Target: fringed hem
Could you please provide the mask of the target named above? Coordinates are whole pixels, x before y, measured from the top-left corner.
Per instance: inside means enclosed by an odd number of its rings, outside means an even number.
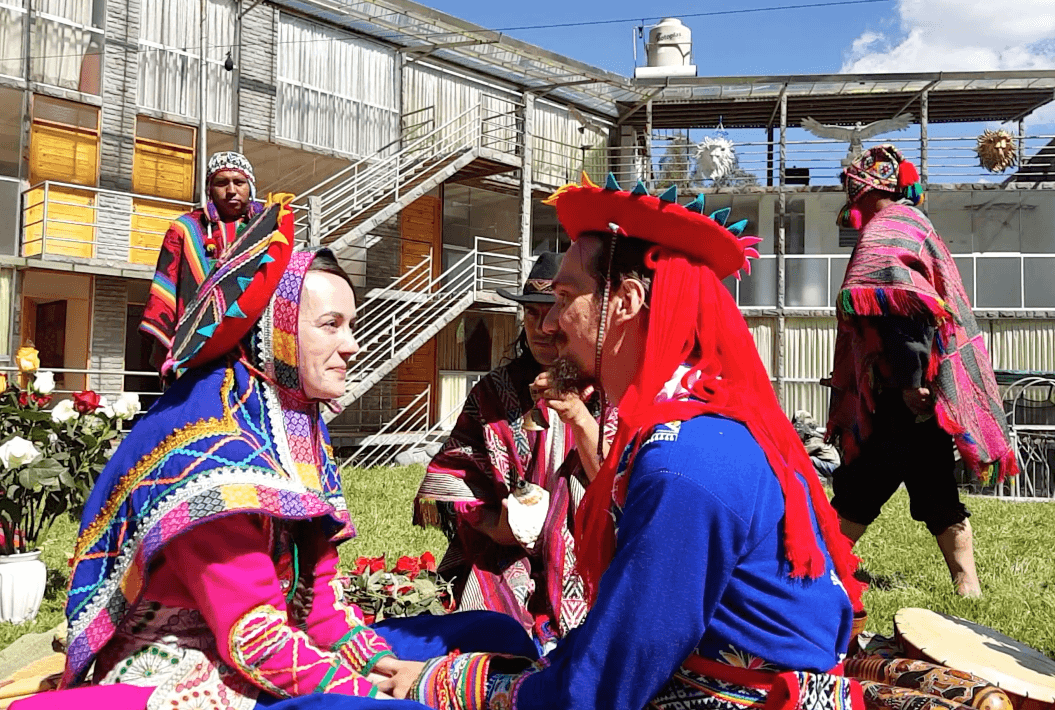
[[[433,499],[419,498],[415,500],[413,516],[413,524],[423,528],[432,527],[441,527],[443,520],[439,508],[438,502]]]
[[[939,425],[943,431],[953,437],[957,449],[960,453],[966,467],[982,485],[991,485],[995,479],[996,484],[1002,483],[1008,476],[1018,475],[1018,468],[1016,454],[1014,448],[1010,447],[997,459],[990,461],[983,461],[978,446],[968,440],[966,429],[952,418],[949,413],[939,402],[935,412]]]
[[[837,306],[840,317],[900,316],[909,317],[925,316],[939,325],[952,315],[945,301],[938,297],[903,288],[889,287],[872,287],[858,286],[842,289],[837,296]]]

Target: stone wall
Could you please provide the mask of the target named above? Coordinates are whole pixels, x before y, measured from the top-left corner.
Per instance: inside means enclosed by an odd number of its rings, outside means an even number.
[[[95,276],[92,308],[93,316],[89,367],[93,369],[124,370],[125,338],[128,292],[127,280],[119,277],[103,276]],[[119,394],[123,389],[123,375],[103,375],[93,379],[92,388],[109,396]]]
[[[141,8],[140,0],[106,3],[106,38],[102,94],[100,187],[127,191],[131,189],[139,63],[138,39],[140,32]]]
[[[238,129],[244,135],[258,140],[269,141],[273,140],[274,108],[277,93],[275,80],[276,58],[277,11],[273,6],[261,3],[251,5],[242,20],[242,40],[238,65],[239,76],[236,97],[238,104]]]

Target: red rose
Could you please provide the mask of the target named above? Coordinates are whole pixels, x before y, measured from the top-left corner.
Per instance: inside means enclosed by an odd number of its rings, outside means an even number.
[[[427,551],[421,555],[419,559],[421,568],[429,572],[435,573],[437,570],[437,564],[434,556],[431,552]]]
[[[33,392],[30,396],[33,402],[39,407],[43,407],[47,406],[50,402],[52,398],[50,395],[38,395]]]
[[[75,409],[81,414],[87,414],[95,411],[100,405],[101,397],[96,392],[89,390],[73,394],[73,400]]]
[[[379,557],[369,557],[361,556],[356,559],[353,574],[358,575],[368,575],[384,570],[385,564],[383,555]]]
[[[28,393],[23,391],[18,394],[18,400],[19,406],[24,407],[28,407],[30,399]]]
[[[410,584],[404,584],[398,588],[397,593],[399,595],[403,595],[411,593],[414,589],[414,585]]]
[[[364,623],[367,625],[371,625],[375,623],[376,618],[374,614],[365,614],[364,617]]]
[[[417,558],[409,556],[400,557],[392,571],[398,574],[403,574],[412,579],[416,578],[422,569],[420,563]]]

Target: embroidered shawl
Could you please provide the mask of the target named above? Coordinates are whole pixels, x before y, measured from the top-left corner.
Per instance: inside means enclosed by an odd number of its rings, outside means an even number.
[[[580,623],[588,610],[581,579],[574,572],[573,516],[585,492],[586,480],[570,429],[558,420],[550,422],[551,429],[533,433],[522,428],[524,414],[534,406],[528,387],[541,370],[533,361],[520,358],[489,373],[472,389],[450,437],[429,465],[415,501],[414,523],[441,527],[452,541],[440,566],[440,573],[457,579],[460,593],[459,609],[491,609],[511,615],[543,642],[562,636]],[[497,509],[520,477],[550,491],[550,509],[539,541],[530,555],[526,550],[502,546],[471,527],[483,508]],[[555,434],[554,427],[562,427],[563,444],[553,464],[547,457],[548,438]]]
[[[832,383],[833,389],[828,434],[840,441],[846,461],[852,460],[871,432],[874,402],[874,370],[882,355],[882,342],[862,318],[892,315],[924,319],[935,326],[936,332],[926,379],[934,394],[936,415],[941,428],[952,436],[968,468],[982,481],[988,483],[995,474],[997,482],[1017,472],[1015,453],[1009,442],[1004,407],[985,345],[951,253],[922,212],[904,204],[894,204],[884,209],[867,224],[853,253],[836,303],[839,319]]]
[[[301,284],[315,252],[294,253],[267,311],[247,339],[248,358],[253,364],[230,357],[186,374],[171,387],[127,436],[102,473],[86,505],[73,558],[66,614],[69,624],[69,643],[63,686],[80,682],[93,660],[135,606],[146,586],[151,563],[169,540],[201,523],[235,513],[255,513],[287,520],[323,518],[326,534],[337,542],[354,536],[327,432],[315,403],[304,400],[297,370],[296,336]]]
[[[264,204],[254,200],[249,203],[246,217],[234,223],[222,223],[211,200],[205,210],[199,209],[183,214],[172,223],[163,240],[140,329],[144,333],[153,336],[164,350],[170,350],[177,325],[186,304],[191,301],[217,259],[223,255],[224,250],[247,223],[263,211]]]

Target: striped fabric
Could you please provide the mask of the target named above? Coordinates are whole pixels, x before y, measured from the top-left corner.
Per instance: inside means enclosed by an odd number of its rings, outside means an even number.
[[[951,254],[924,214],[915,208],[898,203],[884,209],[866,225],[852,255],[837,300],[839,324],[833,372],[833,394],[828,433],[839,438],[846,462],[854,459],[872,430],[873,394],[873,367],[881,355],[881,344],[861,318],[892,315],[923,319],[937,327],[926,379],[934,391],[939,425],[953,437],[967,467],[984,483],[1017,473],[1015,453],[1009,442],[1003,404],[985,344]]]

